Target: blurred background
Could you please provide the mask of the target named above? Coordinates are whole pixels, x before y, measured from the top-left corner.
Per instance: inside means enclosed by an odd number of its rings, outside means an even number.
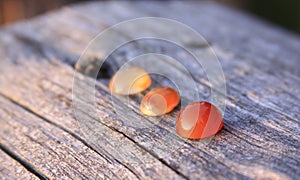
[[[256,15],[261,18],[300,34],[300,0],[274,0],[270,1],[256,0],[213,0],[225,5],[251,13]],[[81,1],[85,0],[0,0],[0,26],[6,24],[18,21],[38,15],[53,9],[58,8],[64,5]]]

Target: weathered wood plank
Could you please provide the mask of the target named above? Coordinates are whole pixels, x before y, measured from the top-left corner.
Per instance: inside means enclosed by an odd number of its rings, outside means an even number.
[[[267,119],[271,119],[282,126],[284,126],[290,131],[292,127],[298,127],[299,123],[294,123],[295,119],[293,117],[298,117],[299,105],[296,103],[298,98],[294,94],[299,94],[297,88],[300,84],[297,78],[290,74],[290,70],[295,68],[291,65],[285,65],[278,69],[272,65],[274,60],[270,59],[262,61],[262,57],[258,56],[261,54],[253,54],[252,58],[243,59],[230,56],[229,57],[220,50],[221,61],[224,65],[224,69],[225,73],[228,77],[229,95],[233,101],[234,106],[245,112],[249,111],[250,115],[251,111],[263,113],[268,112],[268,109],[272,109],[280,114],[285,114],[287,121],[291,121],[293,123],[282,124],[281,118],[274,117],[272,111],[267,115]],[[162,14],[162,16],[167,15],[170,17],[180,17],[184,23],[186,19],[194,19],[190,16],[188,16],[184,13],[177,15],[184,6],[182,3],[176,4],[177,2],[170,6],[174,13],[164,11],[160,9],[162,6],[155,5],[150,9],[157,12],[156,15]],[[83,12],[88,17],[92,17],[96,19],[101,19],[103,13],[97,13],[100,11],[92,11],[97,9],[97,6],[93,6],[89,12]],[[150,6],[140,6],[137,8],[132,9],[128,12],[132,12],[130,18],[133,18],[138,16],[136,12],[145,12],[145,8]],[[202,22],[200,21],[191,21],[190,23],[194,22],[193,26],[201,32],[207,28],[212,28],[212,26],[204,26],[208,24],[203,23],[195,24],[195,22]],[[299,55],[295,48],[298,46],[293,46],[285,50],[290,52],[292,48],[296,50],[288,55],[293,56],[292,62],[296,62],[297,58]],[[258,145],[265,146],[266,141],[270,141],[266,139],[257,140],[250,137],[244,137],[253,142],[254,143],[261,141]],[[124,12],[126,8],[133,8],[125,3],[125,7],[121,5],[118,10],[115,12],[117,17],[125,17],[118,15],[119,12]],[[271,73],[262,69],[263,63],[269,65],[267,67],[276,68],[276,72],[272,69]],[[193,6],[187,6],[186,12],[196,12]],[[244,53],[235,49],[236,56],[242,56]],[[205,9],[209,9],[212,8],[208,13],[215,12],[209,3],[207,8],[205,5]],[[219,45],[222,40],[215,40],[216,48],[219,49]],[[216,33],[212,32],[206,35],[212,39]],[[281,61],[276,63],[284,63],[286,62],[283,56],[280,56]],[[288,102],[283,105],[287,107],[283,107],[281,100],[284,98]],[[119,6],[116,4],[109,4],[106,8]],[[222,23],[222,18],[219,23],[221,27],[229,25]],[[244,122],[242,126],[246,128],[245,134],[249,133],[249,128],[245,127]],[[272,40],[276,40],[278,34],[275,34],[272,38],[268,37]],[[229,39],[233,41],[239,38],[229,36]],[[240,101],[247,102],[246,103],[239,105],[239,103],[234,103]],[[284,112],[289,108],[289,116]],[[254,44],[253,47],[258,47],[262,44]],[[290,40],[295,44],[300,42],[298,41]],[[208,83],[204,80],[200,79],[201,82]],[[237,62],[232,62],[232,59],[236,59]],[[271,40],[265,39],[266,43]],[[231,12],[224,12],[224,14],[228,14]],[[198,20],[202,16],[198,15]],[[212,20],[218,21],[218,18]],[[227,37],[226,33],[223,37]],[[256,105],[260,103],[260,107]],[[272,134],[271,138],[275,138]],[[206,11],[202,13],[207,14]],[[128,13],[126,17],[128,19]],[[239,44],[243,44],[241,41]],[[267,52],[264,49],[263,52]]]
[[[116,162],[114,162],[99,155],[81,142],[62,130],[50,123],[48,123],[37,117],[20,107],[14,104],[1,96],[0,101],[2,109],[0,110],[1,114],[1,129],[0,134],[1,140],[1,144],[12,151],[21,159],[34,169],[40,171],[41,177],[54,179],[55,178],[87,178],[91,177],[98,178],[136,178],[136,176],[126,168]]]
[[[230,81],[229,95],[232,101],[228,104],[234,106],[231,110],[235,110],[237,106],[239,111],[245,113],[247,112],[249,116],[253,118],[257,117],[257,114],[263,114],[268,125],[270,121],[275,121],[275,123],[286,128],[288,134],[292,131],[291,127],[299,126],[291,116],[292,115],[298,116],[297,113],[292,113],[288,116],[284,113],[285,117],[277,114],[275,117],[272,111],[269,112],[268,104],[261,105],[266,107],[257,106],[257,103],[262,103],[267,100],[258,101],[257,97],[259,100],[263,98],[255,94],[257,92],[263,95],[267,93],[262,91],[280,92],[282,97],[283,95],[287,99],[292,99],[288,97],[293,97],[293,94],[297,94],[297,87],[299,83],[296,79],[289,79],[289,75],[282,76],[286,82],[285,82],[283,86],[279,79],[255,67],[250,68],[246,66],[251,64],[249,64],[238,61],[239,62],[232,62],[225,57],[222,56],[225,65],[224,70],[227,70],[229,75],[235,74],[232,82]],[[246,127],[252,124],[242,122],[240,125],[231,125],[230,129],[235,130],[235,127],[243,127],[242,132],[244,133],[236,134],[259,146],[271,149],[272,143],[272,138],[276,143],[280,138],[280,133],[270,134],[266,131],[260,132],[265,134],[260,139],[254,138],[256,136],[246,136],[251,130],[253,135],[257,134],[258,129],[264,129],[264,125],[260,126],[254,125],[258,128],[251,128],[254,126]],[[89,12],[82,11],[88,15],[96,19],[102,19],[107,20],[105,14],[103,18],[103,13],[99,13],[97,6],[93,6]],[[107,3],[108,7],[104,7],[103,9],[115,9],[121,8],[122,10],[111,11],[114,13],[124,12],[128,6],[123,7],[123,6],[118,7],[119,4],[111,4]],[[286,142],[282,142],[277,151],[281,153],[283,149],[287,149],[283,152],[289,152],[291,150],[284,147]],[[132,10],[130,14],[125,17],[133,18],[138,16],[137,10]],[[297,111],[298,107],[293,103],[285,103],[288,107],[292,106]],[[240,71],[248,71],[250,70],[253,72],[242,73],[241,75]],[[205,79],[201,78],[200,82],[207,83]],[[123,61],[124,56],[119,57],[119,61]],[[238,123],[235,119],[234,121],[229,121],[229,123]],[[270,147],[266,146],[266,142],[270,142]],[[89,26],[83,22],[82,21],[83,27]],[[70,33],[71,29],[67,31],[69,35],[74,33]],[[116,15],[119,19],[124,16]],[[125,55],[126,59],[130,59],[131,58]],[[242,83],[244,88],[239,88]],[[251,87],[251,86],[259,89],[256,90]],[[258,113],[256,114],[252,114],[253,111]],[[83,37],[82,42],[86,41]],[[236,78],[239,81],[234,82]],[[245,103],[236,103],[241,101]],[[232,119],[231,113],[228,113]],[[274,140],[274,136],[279,138],[275,139]],[[245,60],[249,61],[252,59],[247,59]],[[272,95],[274,97],[279,94]],[[283,114],[281,110],[279,114]],[[294,142],[290,142],[290,144],[294,144]],[[279,85],[274,87],[274,84]],[[272,63],[270,60],[270,67]],[[60,33],[64,34],[66,33],[62,32]],[[127,48],[133,50],[133,48]],[[136,53],[130,53],[134,55]],[[248,83],[249,87],[246,87]],[[77,35],[75,38],[80,36]],[[110,17],[110,19],[115,16]],[[282,120],[284,118],[284,123]],[[172,51],[173,55],[174,51]]]
[[[12,98],[27,107],[31,109],[40,115],[59,122],[55,123],[67,123],[64,127],[68,127],[70,122],[66,122],[66,118],[72,121],[73,116],[69,106],[71,102],[71,94],[70,94],[73,72],[65,66],[62,66],[66,68],[59,68],[56,66],[52,68],[52,64],[42,64],[32,61],[27,65],[20,62],[17,72],[22,72],[23,76],[16,78],[12,76],[3,76],[2,82],[8,82],[15,81],[15,86],[8,83],[3,85],[1,92]],[[243,166],[239,159],[232,160],[224,159],[220,154],[220,149],[213,150],[207,147],[199,147],[206,150],[204,153],[191,145],[185,145],[182,148],[187,150],[182,152],[176,152],[172,154],[175,158],[162,156],[170,163],[176,163],[175,167],[178,165],[183,173],[196,171],[204,168],[209,172],[211,171],[205,168],[209,163],[217,164],[221,162],[213,160],[211,156],[219,156],[217,159],[221,158],[223,162],[229,166],[235,167],[237,171],[246,175],[254,177],[259,176],[259,174],[250,174],[253,169],[249,168],[247,169],[243,167],[257,166],[257,162],[245,162],[247,165]],[[101,94],[97,94],[99,103],[99,105],[104,107],[100,109],[105,118],[101,119],[101,121],[119,130],[133,138],[137,142],[142,143],[147,140],[148,146],[152,144],[156,146],[166,148],[164,144],[158,142],[166,140],[162,139],[147,139],[147,137],[143,139],[139,138],[145,133],[149,133],[149,129],[144,132],[140,132],[137,130],[128,131],[125,127],[131,127],[130,122],[123,117],[123,119],[118,119],[114,116],[112,117],[116,119],[108,119],[106,114],[111,115],[115,113],[110,111],[112,110],[111,103],[109,100],[104,100],[108,97],[107,92],[102,90]],[[240,144],[244,142],[228,133],[227,135],[218,140],[216,147],[225,145],[224,152],[221,152],[225,157],[230,155],[232,157],[230,149],[236,153],[246,154],[247,150],[250,156],[254,149],[258,156],[268,156],[269,151],[257,149],[255,146],[250,148],[251,144],[245,142],[243,143],[248,149],[236,151],[236,144]],[[236,175],[230,173],[228,168],[226,172],[226,166],[222,168],[223,165],[219,165],[219,171],[224,171],[219,173],[225,177]],[[273,154],[266,159],[273,160],[269,163],[277,162],[279,155]],[[55,98],[57,102],[54,103],[54,107],[60,107],[59,110],[48,105],[52,103]],[[37,69],[41,70],[36,81],[33,77],[37,77],[35,70]],[[27,81],[30,81],[39,87],[32,87],[32,84],[21,83]],[[264,175],[280,176],[282,175],[272,172]],[[6,70],[15,68],[12,65],[6,64]],[[162,126],[168,130],[172,129],[168,124]],[[195,162],[189,159],[190,155],[195,160],[201,157],[202,158]],[[284,157],[290,163],[295,160]],[[20,83],[25,86],[19,90]],[[161,127],[154,125],[155,129],[161,129]],[[9,74],[7,71],[1,70],[5,74]],[[203,175],[200,170],[198,175],[204,176]],[[64,89],[67,84],[69,90]],[[49,115],[49,111],[56,115]],[[158,136],[152,133],[153,138]],[[231,139],[231,142],[227,142],[226,139]],[[192,175],[197,178],[197,173]],[[261,162],[267,163],[265,159]],[[169,120],[175,117],[170,116]],[[46,66],[47,70],[42,70]],[[22,96],[23,94],[27,94],[27,96]],[[168,122],[168,117],[165,121]],[[172,139],[177,138],[172,136]],[[195,166],[195,169],[190,168]],[[202,164],[204,160],[206,163]],[[249,166],[251,163],[254,165]],[[60,97],[58,99],[54,97]],[[35,108],[39,107],[43,109]],[[159,131],[154,133],[160,133]],[[205,174],[207,177],[209,174]]]
[[[228,83],[228,89],[229,93],[225,115],[225,130],[215,137],[208,146],[191,141],[185,143],[174,134],[174,119],[178,110],[160,119],[140,117],[138,107],[139,97],[131,97],[129,108],[134,110],[130,119],[122,107],[126,106],[121,98],[116,98],[118,114],[114,111],[109,92],[105,84],[106,80],[97,83],[96,103],[98,112],[101,116],[97,125],[113,129],[125,136],[125,141],[135,143],[128,149],[142,147],[135,152],[145,151],[160,159],[166,165],[181,174],[178,178],[190,177],[223,178],[227,177],[246,178],[295,178],[299,176],[299,103],[299,69],[294,65],[298,63],[299,54],[297,48],[300,43],[299,38],[291,35],[286,35],[277,29],[273,30],[268,26],[257,22],[246,16],[238,17],[236,13],[210,3],[192,3],[184,4],[180,2],[160,3],[149,4],[145,3],[111,2],[99,3],[97,2],[60,11],[35,20],[28,24],[20,24],[6,29],[13,32],[13,37],[5,33],[0,36],[3,43],[0,54],[7,55],[8,61],[1,62],[3,75],[0,80],[0,92],[9,98],[70,132],[81,136],[70,107],[73,71],[70,67],[53,59],[69,64],[76,60],[89,40],[100,30],[122,20],[136,17],[157,15],[177,19],[191,26],[206,36],[220,58]],[[192,67],[189,57],[181,56],[178,49],[171,46],[153,42],[143,42],[137,45],[129,45],[122,50],[133,52],[131,55],[119,53],[114,54],[115,61],[122,63],[133,55],[149,52],[143,48],[149,46],[164,47],[167,54],[174,54],[176,58],[187,60],[186,67]],[[194,73],[199,87],[205,92],[209,88],[209,83],[202,74],[191,68],[189,70]],[[129,169],[140,176],[146,176],[147,168],[139,170],[139,166],[130,166]],[[183,142],[182,147],[170,155],[163,154],[161,150],[167,150]],[[132,125],[132,119],[142,120],[139,125],[152,128],[137,129]],[[154,168],[152,163],[150,169],[155,169],[151,175],[160,174],[164,171]],[[9,72],[22,72],[23,76],[17,77]],[[97,114],[88,114],[92,120],[98,120]],[[104,55],[100,53],[96,52],[90,55],[100,58]],[[209,94],[199,94],[202,99],[208,98]],[[123,155],[117,156],[113,152],[113,157],[121,160]],[[253,25],[258,25],[255,31],[249,31]],[[31,59],[39,59],[39,61],[31,60],[24,61],[24,57]],[[12,45],[18,49],[18,53],[10,48]],[[108,66],[116,71],[119,66]],[[239,29],[239,33],[235,35],[233,29]],[[201,51],[206,47],[194,47]],[[145,162],[144,156],[140,155],[140,160]],[[168,7],[170,11],[165,11],[162,7]],[[83,99],[87,107],[92,106]],[[249,40],[245,42],[246,37],[255,38]],[[167,135],[169,143],[163,138]],[[104,152],[106,147],[99,153],[108,154]],[[57,21],[58,16],[63,19]],[[291,61],[284,61],[287,57]],[[65,29],[60,30],[63,25]],[[18,67],[11,64],[16,63]]]

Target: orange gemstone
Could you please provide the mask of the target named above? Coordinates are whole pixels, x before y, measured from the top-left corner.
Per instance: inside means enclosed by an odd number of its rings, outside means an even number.
[[[140,107],[142,113],[149,116],[157,116],[165,114],[173,110],[178,104],[180,100],[180,97],[178,93],[172,88],[164,86],[162,86],[153,89],[146,94],[142,100]]]
[[[188,105],[180,111],[180,112],[176,121],[176,133],[185,138],[194,139],[200,139],[205,138],[211,136],[215,134],[222,129],[223,125],[223,120],[221,112],[215,106],[208,102],[196,102]]]
[[[144,69],[137,67],[125,67],[121,69],[112,77],[112,78],[109,85],[110,90],[112,93],[126,95],[135,94],[145,90],[151,85],[151,79],[149,75]]]

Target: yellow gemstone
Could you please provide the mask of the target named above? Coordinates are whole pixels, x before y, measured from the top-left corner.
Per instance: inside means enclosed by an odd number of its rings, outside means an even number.
[[[151,79],[149,75],[144,69],[137,67],[125,67],[121,69],[120,69],[112,78],[109,85],[110,90],[112,93],[124,95],[136,94],[147,89],[151,84]]]
[[[165,114],[171,111],[179,104],[180,98],[179,94],[173,89],[169,87],[163,86],[161,86],[153,89],[146,94],[142,100],[140,107],[141,112],[145,115],[152,116],[157,116]]]

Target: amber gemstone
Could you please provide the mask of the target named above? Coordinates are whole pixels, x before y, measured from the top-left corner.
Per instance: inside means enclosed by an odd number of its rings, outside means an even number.
[[[188,105],[180,111],[180,112],[176,121],[176,133],[185,138],[194,139],[198,139],[205,138],[211,136],[215,134],[222,129],[223,125],[223,120],[221,112],[219,111],[217,107],[208,102],[195,102]]]
[[[126,95],[135,94],[145,90],[146,89],[151,85],[151,79],[149,75],[144,69],[137,67],[125,67],[121,69],[112,77],[109,86],[111,92],[117,94]]]
[[[173,110],[178,104],[180,100],[180,97],[178,93],[172,88],[164,86],[162,86],[153,89],[146,94],[142,100],[140,107],[142,113],[149,116],[157,116],[165,114]]]

